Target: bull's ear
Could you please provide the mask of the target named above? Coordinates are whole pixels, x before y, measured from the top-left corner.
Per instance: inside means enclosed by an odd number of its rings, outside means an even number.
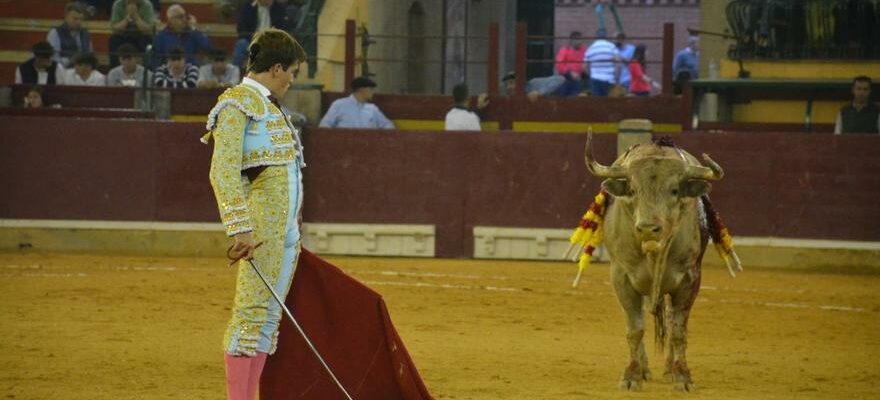
[[[623,179],[606,179],[601,184],[602,188],[613,196],[618,197],[625,197],[631,195],[631,191],[627,180]]]
[[[680,188],[679,195],[682,197],[699,197],[709,193],[711,190],[711,184],[704,180],[692,179],[694,180],[687,180],[681,183]]]

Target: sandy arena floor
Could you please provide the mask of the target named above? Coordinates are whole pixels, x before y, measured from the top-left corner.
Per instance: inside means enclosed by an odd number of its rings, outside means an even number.
[[[661,381],[648,382],[640,394],[620,392],[616,386],[626,363],[623,315],[609,287],[607,264],[591,268],[577,290],[569,287],[576,266],[560,263],[354,258],[329,259],[385,296],[392,317],[432,394],[438,399],[586,399],[609,398],[779,399],[806,398],[853,399],[880,398],[880,276],[831,274],[769,270],[748,270],[733,280],[718,266],[705,266],[703,287],[690,323],[689,359],[697,389],[692,395],[672,394],[672,385]],[[233,292],[234,274],[221,259],[145,258],[68,255],[2,255],[0,262],[0,399],[223,399],[225,394],[220,344]],[[662,357],[648,345],[654,376],[662,375]]]

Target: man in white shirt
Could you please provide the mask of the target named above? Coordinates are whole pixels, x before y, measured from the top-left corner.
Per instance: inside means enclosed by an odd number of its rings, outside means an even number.
[[[72,61],[73,67],[67,70],[62,84],[70,86],[106,86],[106,79],[103,74],[96,70],[97,64],[97,59],[93,53],[82,53],[73,57]]]
[[[450,131],[479,131],[481,130],[479,113],[488,106],[488,102],[486,94],[482,94],[478,97],[477,112],[468,109],[469,98],[468,87],[464,84],[458,84],[453,89],[453,98],[455,102],[455,106],[447,113],[445,120],[445,130]]]
[[[585,70],[589,73],[590,79],[591,95],[595,97],[607,97],[612,88],[620,82],[621,67],[619,50],[615,44],[607,40],[605,31],[601,29],[597,33],[598,39],[589,47],[584,55]]]
[[[231,87],[236,86],[240,80],[240,70],[237,66],[227,63],[226,53],[222,50],[216,49],[210,53],[212,63],[201,66],[199,70],[199,78],[197,84],[198,88],[205,88],[209,89]]]
[[[395,129],[394,125],[379,109],[376,105],[369,103],[373,96],[373,89],[377,84],[367,77],[357,77],[352,83],[352,94],[348,97],[337,99],[332,104],[318,126],[328,128]]]
[[[108,72],[107,77],[107,86],[141,87],[145,81],[149,85],[152,81],[152,73],[147,70],[145,75],[144,67],[138,63],[138,49],[129,43],[124,43],[118,49],[121,64]],[[146,74],[146,80],[144,79]]]

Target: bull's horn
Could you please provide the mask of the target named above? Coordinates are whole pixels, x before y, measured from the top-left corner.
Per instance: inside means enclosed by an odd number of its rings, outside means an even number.
[[[715,162],[705,153],[702,156],[708,167],[698,166],[688,166],[688,176],[692,178],[713,181],[719,180],[723,178],[724,172],[720,165]]]
[[[618,166],[610,166],[612,167],[605,166],[595,161],[592,152],[592,129],[591,126],[588,130],[588,137],[585,148],[585,163],[588,170],[596,177],[618,179],[627,177],[625,168]]]

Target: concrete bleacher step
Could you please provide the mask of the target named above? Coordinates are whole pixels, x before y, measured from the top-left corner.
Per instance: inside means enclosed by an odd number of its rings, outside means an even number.
[[[64,15],[64,7],[70,0],[48,0],[32,1],[10,0],[0,0],[0,18],[50,19],[62,19]],[[213,5],[213,0],[179,0],[171,2],[165,2],[161,4],[161,19],[165,21],[165,13],[168,7],[174,4],[181,4],[187,12],[195,16],[200,23],[232,23],[236,21],[221,21],[214,10]],[[106,19],[110,17],[101,13],[95,18]]]
[[[62,18],[29,18],[9,17],[3,16],[0,20],[0,84],[11,84],[14,80],[15,66],[31,57],[30,50],[33,44],[46,38],[48,31],[52,28],[62,23]],[[209,36],[213,47],[225,50],[231,54],[237,37],[235,24],[211,23],[199,22],[199,29]],[[108,65],[108,41],[112,32],[108,21],[85,21],[85,26],[90,32],[95,51],[101,64]],[[11,8],[10,3],[19,3],[0,0],[0,10]],[[189,3],[211,6],[204,0],[188,0],[196,3]],[[50,0],[45,3],[61,3],[62,11],[64,2]]]

